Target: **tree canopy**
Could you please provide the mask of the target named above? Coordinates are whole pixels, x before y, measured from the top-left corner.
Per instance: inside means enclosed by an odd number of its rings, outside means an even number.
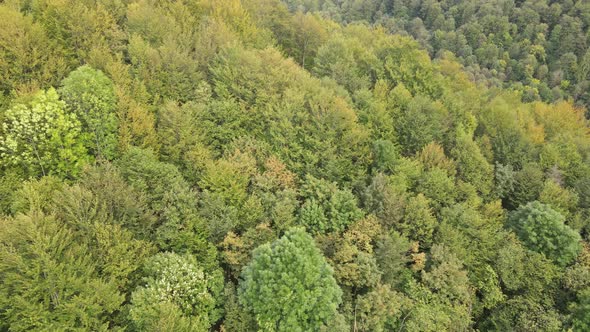
[[[584,1],[280,0],[0,0],[0,331],[343,331],[587,331],[590,303],[590,100],[590,7]]]

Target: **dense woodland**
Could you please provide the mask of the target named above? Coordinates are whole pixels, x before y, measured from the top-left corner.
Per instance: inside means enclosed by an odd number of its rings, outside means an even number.
[[[425,1],[131,0],[0,0],[0,331],[536,331],[590,331],[590,134],[585,113],[590,101],[590,5],[583,1]]]
[[[435,0],[286,0],[292,10],[311,11],[320,11],[323,16],[342,23],[361,22],[380,25],[390,32],[412,36],[434,57],[443,57],[446,50],[452,52],[469,73],[470,79],[491,86],[503,86],[520,91],[525,102],[540,100],[551,102],[573,99],[577,104],[590,108],[590,17],[590,2],[569,0],[564,1],[532,0],[467,0],[463,1]]]

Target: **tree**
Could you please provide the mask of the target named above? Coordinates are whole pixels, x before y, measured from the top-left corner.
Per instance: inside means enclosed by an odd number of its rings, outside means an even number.
[[[130,39],[130,43],[128,48],[132,66],[134,70],[144,83],[154,102],[159,102],[164,99],[170,99],[185,102],[198,98],[199,91],[194,87],[198,86],[197,82],[201,81],[203,75],[199,68],[199,63],[194,58],[192,54],[184,50],[176,43],[170,39],[166,39],[164,44],[159,47],[153,47],[147,42],[137,35],[132,35]]]
[[[358,297],[355,304],[355,309],[356,317],[354,326],[360,331],[373,331],[378,332],[389,331],[393,329],[392,323],[398,321],[402,313],[401,308],[405,303],[403,295],[391,289],[389,285],[379,285],[371,291]]]
[[[248,332],[251,331],[256,330],[256,323],[253,316],[249,313],[246,310],[239,302],[236,287],[232,282],[227,282],[224,289],[225,300],[224,313],[225,315],[222,327],[222,331]]]
[[[27,176],[34,176],[54,174],[63,177],[75,177],[90,159],[83,144],[84,135],[81,131],[81,124],[75,114],[66,113],[64,102],[60,101],[57,93],[52,87],[51,89],[37,93],[30,102],[23,104],[17,104],[5,112],[0,139],[0,151],[1,163],[5,166],[19,166],[23,168]]]
[[[22,185],[22,172],[17,169],[9,169],[4,171],[0,177],[0,214],[9,215],[12,211],[12,205],[16,195],[15,194]]]
[[[388,140],[376,140],[373,144],[372,148],[373,158],[373,166],[375,171],[386,172],[392,172],[399,158],[400,158],[398,150],[392,142]]]
[[[89,134],[85,143],[89,151],[97,157],[109,159],[115,157],[118,141],[117,137],[118,125],[118,120],[116,116],[117,100],[115,95],[113,83],[102,71],[94,69],[85,64],[69,74],[62,82],[62,86],[59,90],[61,98],[65,101],[68,111],[76,114],[82,125],[82,131]]]
[[[537,200],[543,188],[544,182],[544,175],[538,164],[531,163],[527,163],[522,169],[514,174],[514,181],[512,185],[512,190],[508,195],[506,200],[508,208],[515,209],[532,201]]]
[[[439,144],[435,142],[431,142],[423,148],[417,156],[417,157],[427,170],[439,169],[443,170],[450,176],[455,176],[457,172],[455,162],[451,160],[445,155],[443,147]]]
[[[251,154],[236,149],[232,154],[225,158],[207,164],[199,183],[201,189],[200,212],[203,219],[207,220],[210,231],[210,238],[212,242],[219,244],[228,231],[236,230],[241,232],[253,227],[261,221],[263,213],[263,207],[259,198],[255,195],[250,195],[248,191],[251,180],[256,171],[256,160]]]
[[[271,244],[265,244],[255,249],[252,261],[244,270],[239,292],[240,300],[256,317],[256,321],[261,329],[271,331],[299,331],[318,330],[335,316],[337,308],[341,301],[341,292],[334,278],[332,269],[327,263],[315,245],[311,236],[299,227],[288,230],[285,235]]]
[[[377,220],[371,215],[352,224],[348,230],[342,234],[334,232],[329,234],[324,237],[318,237],[317,241],[325,254],[330,264],[334,269],[334,276],[345,292],[346,297],[350,296],[354,297],[368,289],[375,287],[379,282],[382,273],[377,263],[376,257],[374,254],[374,244],[375,240],[383,231]]]
[[[299,223],[312,233],[324,233],[333,231],[342,232],[352,223],[363,217],[363,211],[358,208],[356,199],[350,190],[341,190],[335,184],[322,179],[317,179],[312,176],[308,176],[302,187],[302,195],[306,200],[301,209],[299,215]]]
[[[410,243],[407,239],[396,232],[393,231],[388,234],[382,235],[377,244],[375,250],[375,256],[380,269],[382,273],[381,280],[393,287],[397,285],[404,277],[404,272],[407,271],[407,265],[410,260],[409,252],[411,247]]]
[[[522,296],[518,296],[509,300],[493,311],[488,319],[482,325],[482,329],[489,330],[515,330],[527,332],[542,331],[554,332],[562,331],[562,324],[558,312],[551,308],[547,308],[542,304],[531,299]]]
[[[467,135],[463,133],[460,133],[457,138],[456,147],[452,149],[451,154],[457,161],[457,166],[459,173],[461,179],[474,185],[482,195],[488,195],[491,191],[493,176],[493,168],[484,157],[476,143]]]
[[[434,292],[436,292],[438,296],[442,301],[460,306],[470,307],[472,300],[472,290],[470,289],[466,271],[464,271],[463,264],[452,252],[442,245],[432,245],[430,253],[430,267],[428,271],[422,271],[422,282]]]
[[[423,173],[421,178],[418,183],[416,190],[427,197],[431,202],[433,207],[437,211],[444,206],[449,206],[455,201],[457,192],[454,179],[447,175],[445,171],[439,168],[435,168]]]
[[[177,331],[208,331],[210,327],[219,317],[219,313],[215,309],[217,305],[216,301],[223,287],[222,272],[218,271],[207,275],[199,265],[195,258],[189,255],[179,255],[174,253],[166,252],[151,257],[144,266],[144,285],[135,290],[131,297],[130,317],[136,329],[140,331],[150,331],[171,329]]]
[[[51,84],[57,84],[67,71],[68,65],[63,53],[53,40],[49,38],[43,28],[29,16],[25,16],[20,12],[4,4],[0,9],[0,96],[9,95],[17,91],[22,92],[37,88],[44,88]]]
[[[203,136],[202,124],[198,116],[199,112],[207,107],[206,103],[209,99],[204,98],[198,102],[190,102],[179,106],[177,102],[171,101],[166,102],[158,109],[158,121],[157,126],[158,140],[161,144],[160,152],[162,161],[175,164],[182,172],[184,176],[188,181],[192,182],[196,181],[206,167],[206,163],[211,157],[210,146],[205,146]],[[202,86],[204,92],[208,91],[208,86]]]
[[[420,242],[421,247],[428,247],[432,244],[433,233],[437,225],[437,221],[432,212],[430,205],[430,200],[422,194],[418,194],[418,195],[409,199],[406,206],[403,221],[397,226],[400,232],[409,238]]]
[[[90,57],[92,53],[99,49],[102,51],[115,52],[120,49],[126,40],[126,36],[117,22],[121,18],[116,18],[114,14],[106,10],[106,6],[72,0],[67,0],[58,2],[42,1],[32,4],[22,5],[25,12],[34,18],[34,21],[42,26],[49,40],[56,44],[62,51],[62,60],[75,67]]]
[[[496,252],[496,260],[493,264],[506,294],[523,294],[527,297],[535,299],[541,299],[544,301],[552,301],[551,295],[556,291],[558,279],[560,275],[560,268],[542,254],[534,251],[529,250],[523,246],[513,234],[510,234],[504,238],[503,246]]]
[[[393,225],[397,223],[402,219],[406,202],[406,192],[398,187],[394,187],[391,183],[390,179],[382,173],[378,173],[373,178],[371,182],[364,191],[362,196],[364,208],[367,212],[374,214],[380,221],[382,225],[389,229]]]
[[[441,87],[440,80],[436,73],[427,53],[419,48],[418,43],[408,37],[396,35],[391,36],[387,36],[376,52],[383,65],[383,76],[389,80],[393,85],[403,85],[413,94],[422,96],[420,98],[437,97],[441,94]],[[419,110],[415,109],[416,111],[414,115],[419,115]],[[427,112],[430,110],[424,109],[422,110]],[[439,125],[437,122],[431,125]],[[413,22],[420,22],[419,19]]]
[[[92,249],[77,239],[75,233],[61,222],[38,211],[25,215],[21,214],[14,219],[0,219],[0,280],[0,329],[8,329],[16,331],[37,330],[84,330],[107,331],[116,312],[120,310],[125,298],[118,288],[117,283],[108,278],[108,274],[101,275],[101,267],[97,264]]]
[[[157,216],[158,221],[153,224],[154,228],[146,231],[161,250],[173,250],[180,253],[188,252],[198,254],[204,266],[211,267],[216,265],[215,259],[216,251],[212,244],[207,241],[208,233],[206,225],[198,215],[196,195],[191,189],[176,167],[170,164],[158,161],[152,152],[132,147],[116,164],[125,180],[137,191],[146,195],[151,213]]]
[[[213,105],[225,109],[213,109],[203,114],[207,135],[215,138],[214,143],[221,143],[218,138],[223,138],[225,143],[245,135],[269,144],[272,152],[278,156],[292,171],[301,176],[307,173],[333,181],[350,181],[360,179],[364,173],[364,167],[368,161],[367,133],[357,121],[357,116],[349,102],[332,86],[322,84],[320,80],[311,78],[308,73],[293,63],[282,58],[280,53],[271,49],[255,52],[234,48],[221,51],[210,69],[214,93],[224,102]]]
[[[563,188],[559,183],[552,179],[546,180],[542,191],[539,197],[539,201],[550,206],[567,218],[571,215],[571,212],[575,211],[579,200],[578,195],[567,188]]]
[[[581,238],[579,234],[564,224],[565,218],[558,212],[552,209],[550,206],[535,201],[520,207],[510,215],[508,222],[509,227],[512,228],[524,244],[532,250],[542,253],[548,258],[560,265],[564,266],[571,262],[577,255],[581,248],[580,242]]]
[[[155,249],[149,242],[134,238],[135,234],[120,225],[113,212],[103,198],[78,185],[73,185],[54,192],[51,201],[51,211],[64,227],[68,227],[75,232],[75,241],[87,246],[97,270],[104,279],[116,284],[121,290],[125,289],[135,282],[135,274],[143,262]]]
[[[580,331],[588,330],[590,327],[590,288],[580,292],[579,297],[579,302],[572,305],[573,316],[573,320],[572,325],[575,330]]]
[[[409,290],[410,295],[417,302],[408,325],[408,330],[428,331],[433,330],[452,330],[451,325],[458,330],[466,330],[471,324],[469,311],[472,305],[472,293],[466,272],[463,268],[463,264],[452,252],[442,245],[437,244],[432,246],[427,270],[421,271],[422,283],[415,288]]]
[[[103,163],[85,169],[81,174],[79,186],[85,190],[90,192],[95,204],[107,214],[109,220],[113,223],[118,224],[134,234],[135,238],[146,240],[151,238],[153,230],[158,219],[150,209],[148,199],[144,193],[136,189],[125,181],[120,171],[112,163]],[[84,197],[73,197],[74,201],[84,202]]]
[[[301,12],[297,12],[293,19],[293,25],[295,29],[295,41],[297,48],[290,50],[303,69],[306,69],[306,62],[313,64],[313,60],[321,43],[327,38],[326,30],[320,20],[310,13],[304,14]],[[307,67],[313,67],[311,64]]]
[[[368,59],[359,57],[370,57],[372,54],[362,47],[361,43],[357,40],[352,38],[334,38],[327,41],[323,46],[319,48],[314,63],[312,71],[316,76],[321,77],[325,76],[333,78],[337,82],[348,90],[352,94],[364,89],[369,88],[370,84],[369,77],[363,67]]]
[[[274,231],[266,224],[259,224],[258,226],[249,229],[241,236],[231,232],[228,233],[221,244],[220,244],[223,250],[221,254],[223,261],[227,266],[226,271],[229,270],[231,277],[238,279],[242,270],[252,259],[252,253],[254,249],[263,244],[268,243],[276,239],[277,237]]]
[[[442,104],[430,100],[422,95],[417,95],[409,104],[404,106],[400,113],[400,116],[395,118],[395,127],[398,134],[400,144],[406,154],[413,154],[421,150],[428,144],[432,142],[442,142],[447,130],[447,121],[448,112]]]

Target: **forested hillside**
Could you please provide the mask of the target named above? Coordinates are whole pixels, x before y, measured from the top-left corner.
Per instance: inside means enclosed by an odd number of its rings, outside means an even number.
[[[0,9],[0,331],[540,331],[590,331],[590,134],[585,116],[590,62],[587,44],[590,8],[581,2],[511,1],[420,2],[416,1],[142,0],[3,0]]]
[[[446,50],[454,53],[470,74],[471,79],[493,86],[505,86],[521,91],[524,101],[544,100],[549,102],[572,99],[579,105],[590,106],[590,53],[588,49],[590,42],[590,2],[575,0],[560,1],[538,0],[494,0],[490,1],[474,0],[458,1],[410,0],[286,0],[291,10],[318,11],[324,16],[341,23],[360,22],[381,25],[388,31],[414,37],[430,55],[440,57]]]

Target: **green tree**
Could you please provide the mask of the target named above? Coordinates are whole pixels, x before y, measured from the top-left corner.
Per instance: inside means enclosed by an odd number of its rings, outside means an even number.
[[[76,176],[89,159],[83,143],[84,139],[81,130],[81,124],[75,114],[65,112],[65,103],[60,101],[57,93],[53,88],[37,93],[30,102],[23,104],[17,104],[5,112],[0,139],[0,154],[3,166],[18,166],[23,168],[27,176],[35,176],[52,174],[64,177]]]
[[[538,164],[532,163],[527,163],[521,170],[515,173],[512,191],[508,194],[507,199],[508,207],[514,209],[538,199],[544,184],[544,175]]]
[[[210,327],[219,318],[220,314],[216,309],[217,299],[223,287],[223,282],[220,270],[210,274],[205,273],[194,257],[167,252],[158,254],[148,259],[143,269],[144,285],[135,290],[131,297],[131,307],[129,312],[131,320],[138,331],[163,331],[167,329],[172,329],[176,331],[208,331]]]
[[[259,224],[258,226],[249,229],[241,236],[231,232],[228,233],[221,244],[223,249],[222,256],[224,262],[227,266],[226,270],[229,270],[231,276],[237,280],[239,277],[242,270],[251,260],[253,250],[263,244],[271,242],[277,238],[275,232],[266,224]]]
[[[421,247],[428,247],[432,244],[433,234],[437,225],[437,221],[430,207],[430,200],[422,194],[418,194],[418,195],[409,199],[406,206],[402,222],[397,226],[400,232],[409,238],[420,242]]]
[[[196,182],[206,166],[206,162],[212,157],[211,147],[204,144],[205,139],[203,136],[202,124],[199,117],[199,112],[207,112],[202,110],[207,108],[208,99],[204,98],[198,102],[190,102],[179,106],[177,102],[171,101],[166,102],[158,109],[158,121],[157,125],[158,141],[161,145],[160,153],[162,161],[175,164],[182,172],[185,178],[191,182]],[[208,86],[202,86],[204,91],[208,91]]]
[[[467,273],[463,267],[463,263],[448,249],[442,245],[432,245],[430,252],[430,261],[431,265],[428,271],[422,271],[422,282],[434,292],[445,302],[467,307],[471,307],[472,297],[472,289],[470,289],[470,284],[467,277]]]
[[[95,204],[107,214],[107,219],[114,224],[118,224],[133,233],[136,238],[142,239],[147,241],[151,239],[153,230],[158,219],[149,206],[149,203],[145,193],[137,190],[125,181],[120,171],[112,163],[103,163],[85,169],[81,174],[79,186],[91,193],[92,205]],[[84,202],[84,197],[73,197],[73,201],[77,201]]]
[[[51,201],[51,211],[64,225],[75,231],[75,240],[89,247],[89,254],[93,256],[94,262],[103,277],[117,284],[120,289],[124,289],[134,282],[134,274],[140,267],[144,259],[152,253],[154,248],[150,243],[134,237],[134,233],[121,225],[114,214],[103,197],[96,195],[89,190],[78,185],[73,185],[54,192]]]
[[[307,63],[309,68],[313,67],[313,61],[319,47],[327,37],[327,33],[322,21],[312,14],[310,13],[304,14],[301,12],[297,12],[294,16],[292,25],[293,25],[295,34],[294,36],[296,48],[290,50],[298,63],[305,69]]]
[[[476,143],[467,135],[463,133],[459,133],[455,147],[451,150],[451,154],[457,161],[457,166],[460,178],[465,181],[474,185],[482,195],[488,195],[490,192],[492,187],[493,173],[494,169],[493,168],[484,157]]]
[[[283,237],[270,244],[263,245],[256,249],[251,263],[245,268],[240,288],[240,301],[255,315],[260,329],[267,331],[300,331],[317,330],[332,320],[340,303],[341,292],[334,278],[332,269],[326,262],[321,253],[314,244],[312,237],[300,228],[289,229]]]
[[[432,245],[429,263],[426,270],[421,271],[422,283],[410,278],[404,285],[404,291],[411,300],[403,309],[408,311],[402,314],[403,319],[398,323],[400,328],[410,331],[468,330],[471,325],[470,309],[472,304],[471,287],[461,261],[443,245]]]
[[[358,207],[356,198],[350,190],[342,190],[337,187],[336,183],[331,183],[322,179],[317,179],[312,176],[308,176],[305,183],[302,186],[301,194],[306,200],[300,211],[299,218],[299,223],[312,233],[341,232],[345,230],[349,225],[363,217],[363,211]]]
[[[0,277],[3,281],[0,285],[0,328],[15,331],[38,330],[85,330],[108,331],[116,311],[120,310],[125,298],[113,280],[109,280],[106,273],[101,276],[101,267],[96,262],[93,250],[77,240],[75,233],[53,217],[44,215],[40,212],[33,212],[28,215],[20,215],[14,219],[0,219]]]
[[[381,227],[377,220],[371,215],[352,224],[348,230],[342,234],[334,232],[329,234],[324,237],[318,237],[318,242],[329,261],[330,265],[334,267],[334,276],[345,291],[345,297],[351,296],[355,297],[366,290],[376,286],[379,282],[381,274],[374,252],[374,243],[378,236],[383,232]]]
[[[145,194],[151,212],[159,219],[153,224],[154,228],[147,231],[152,240],[163,250],[173,250],[177,252],[189,252],[199,254],[203,266],[211,267],[216,265],[215,259],[216,251],[212,244],[208,242],[208,229],[199,216],[197,209],[197,199],[195,194],[191,189],[176,167],[170,164],[161,162],[149,151],[136,148],[132,148],[116,163],[122,176],[136,191]]]
[[[455,162],[447,157],[445,154],[444,149],[441,145],[435,142],[431,142],[423,148],[417,156],[420,161],[425,167],[426,170],[430,171],[437,168],[443,170],[450,176],[455,176],[457,172]]]
[[[439,168],[434,168],[434,169],[424,172],[418,183],[416,190],[427,197],[431,202],[437,212],[442,206],[449,206],[455,202],[457,191],[453,178],[447,175],[445,171]]]
[[[432,142],[443,142],[447,130],[448,112],[441,103],[435,102],[422,95],[418,95],[402,108],[398,117],[395,118],[395,127],[398,134],[400,145],[406,154],[413,154],[421,150],[428,144]]]
[[[12,211],[12,206],[15,199],[15,195],[17,191],[22,185],[22,172],[15,168],[6,170],[0,175],[0,214],[5,215],[10,215]]]
[[[9,96],[16,91],[24,92],[47,87],[51,84],[56,85],[67,72],[68,65],[64,58],[63,52],[52,39],[48,38],[45,30],[29,16],[25,16],[16,9],[3,4],[0,8],[0,59],[0,95]]]
[[[584,331],[590,329],[590,289],[587,289],[579,293],[578,302],[573,304],[571,309],[573,313],[572,326],[576,331]]]
[[[569,217],[573,211],[575,211],[579,200],[578,195],[567,188],[563,187],[553,179],[546,180],[542,191],[539,197],[539,201],[550,206],[565,217]]]
[[[483,329],[496,330],[515,330],[528,332],[541,331],[555,332],[562,331],[562,324],[558,312],[551,308],[548,308],[542,304],[526,297],[519,296],[509,300],[494,310],[482,326]]]
[[[102,157],[108,159],[112,159],[115,155],[118,142],[117,136],[118,126],[118,120],[116,114],[117,102],[112,81],[101,70],[96,70],[87,65],[80,67],[71,73],[62,82],[62,86],[59,90],[59,94],[66,104],[69,112],[75,113],[82,124],[82,131],[89,134],[87,138],[86,146],[91,153],[98,157]]]
[[[503,288],[506,294],[524,294],[529,298],[543,299],[549,302],[552,301],[551,297],[546,295],[553,295],[556,290],[558,279],[560,275],[560,268],[542,254],[527,249],[519,242],[512,233],[504,239],[503,245],[496,253],[496,260],[494,263],[494,268],[497,272]]]
[[[364,191],[362,196],[363,198],[364,209],[368,212],[374,214],[380,221],[382,225],[389,229],[403,218],[407,194],[404,190],[392,185],[390,179],[382,173],[378,173],[373,178],[370,184]]]
[[[401,307],[406,304],[403,295],[391,289],[389,285],[379,285],[371,291],[358,297],[355,304],[357,316],[355,322],[355,327],[360,331],[373,331],[378,332],[389,331],[393,329],[395,325],[391,323],[398,321],[402,313]]]
[[[390,173],[394,168],[399,158],[400,158],[398,149],[391,141],[387,140],[376,140],[373,144],[372,148],[373,158],[373,166],[375,171],[385,172]]]
[[[510,215],[508,222],[509,227],[513,229],[526,246],[535,251],[545,254],[548,258],[561,265],[564,266],[571,262],[577,255],[581,248],[580,242],[581,238],[579,234],[564,224],[565,218],[558,212],[554,210],[549,206],[535,201],[521,207]]]
[[[407,270],[407,265],[410,261],[409,253],[411,245],[408,239],[393,231],[389,234],[382,235],[376,245],[375,252],[376,259],[382,274],[381,278],[383,282],[392,286],[395,286],[404,279],[404,274]]]
[[[225,315],[223,325],[223,331],[247,332],[256,330],[256,323],[253,316],[247,312],[247,311],[239,302],[236,287],[233,283],[230,282],[225,285],[224,291],[225,299]]]
[[[165,43],[159,47],[153,47],[139,36],[133,34],[130,39],[129,50],[132,66],[137,75],[144,83],[154,102],[160,102],[165,99],[169,99],[186,102],[195,99],[200,92],[194,87],[198,86],[197,82],[201,81],[203,74],[199,69],[199,63],[195,60],[193,55],[183,49],[171,39],[166,39]]]

